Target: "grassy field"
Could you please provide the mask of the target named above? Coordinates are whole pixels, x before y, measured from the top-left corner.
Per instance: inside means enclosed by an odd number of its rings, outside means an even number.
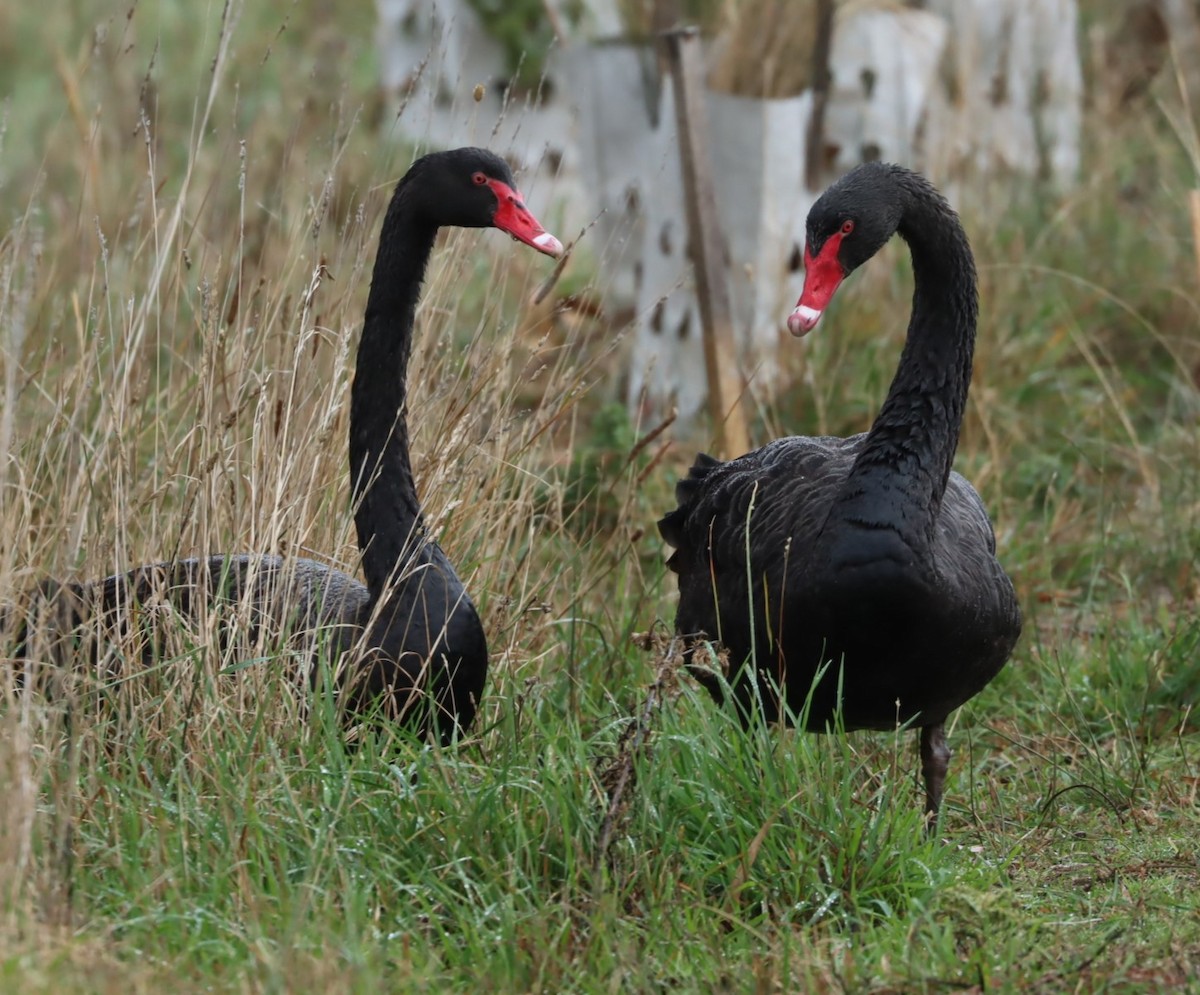
[[[1012,664],[956,717],[943,822],[927,839],[913,735],[744,733],[676,671],[659,638],[674,612],[655,523],[692,448],[676,443],[655,466],[614,404],[622,344],[608,329],[527,304],[548,263],[492,233],[456,233],[434,257],[411,374],[417,470],[431,518],[481,606],[494,656],[487,697],[471,737],[448,750],[374,733],[351,752],[320,695],[309,719],[275,668],[263,665],[219,681],[217,651],[197,640],[158,670],[104,692],[114,707],[13,696],[11,673],[0,681],[0,992],[321,991],[1200,991],[1200,750],[1194,706],[1200,693],[1200,286],[1186,197],[1200,182],[1192,116],[1168,80],[1120,120],[1090,115],[1086,178],[1069,197],[968,224],[981,268],[982,317],[974,383],[957,464],[985,496],[1027,617]],[[303,553],[357,571],[344,458],[348,379],[383,207],[408,161],[374,92],[373,5],[129,5],[0,6],[0,598],[45,575],[86,578],[168,555],[251,550]],[[867,426],[898,359],[911,286],[902,252],[880,259],[805,348],[805,375],[754,427],[758,441],[786,431],[851,433]]]

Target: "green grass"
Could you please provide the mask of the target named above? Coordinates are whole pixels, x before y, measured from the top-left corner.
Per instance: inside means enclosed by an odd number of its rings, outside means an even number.
[[[108,690],[86,682],[57,703],[14,695],[5,671],[0,696],[0,992],[572,991],[1127,992],[1195,990],[1200,968],[1200,762],[1195,704],[1200,693],[1200,489],[1196,249],[1184,204],[1200,177],[1169,79],[1118,122],[1089,118],[1090,170],[1078,192],[993,219],[967,217],[981,272],[982,319],[972,395],[956,466],[979,485],[1026,612],[1025,634],[1009,667],[954,719],[952,767],[940,826],[926,835],[914,734],[807,735],[740,727],[677,671],[665,639],[674,589],[654,527],[692,450],[625,421],[613,405],[624,349],[611,330],[527,304],[548,266],[489,233],[455,233],[434,259],[412,373],[416,462],[430,516],[483,611],[494,659],[486,699],[470,736],[444,750],[380,729],[346,740],[324,695],[302,703],[273,666],[216,676],[231,665],[198,633],[177,632],[169,665]],[[373,87],[372,8],[140,6],[115,12],[82,3],[0,7],[0,391],[0,598],[42,576],[92,577],[165,555],[252,549],[304,553],[356,570],[344,456],[348,380],[382,208],[409,160]],[[758,441],[786,431],[852,433],[870,424],[899,355],[911,283],[899,251],[871,264],[794,361],[804,372],[753,427]]]

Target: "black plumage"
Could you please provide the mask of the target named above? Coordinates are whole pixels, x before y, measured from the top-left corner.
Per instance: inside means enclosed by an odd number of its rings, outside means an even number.
[[[749,716],[757,699],[768,721],[782,717],[776,688],[782,688],[787,710],[813,732],[827,729],[839,704],[846,729],[890,729],[908,721],[919,727],[928,811],[938,810],[949,756],[943,726],[948,714],[984,688],[1005,664],[1021,631],[1021,615],[1011,582],[995,557],[995,536],[982,502],[968,481],[951,470],[969,385],[978,308],[974,261],[957,215],[926,179],[901,167],[870,162],[833,184],[814,205],[807,220],[806,286],[788,326],[799,335],[812,328],[842,279],[898,233],[911,247],[915,288],[906,344],[887,397],[869,432],[849,438],[788,436],[726,463],[702,455],[677,487],[678,508],[659,521],[661,536],[676,549],[668,563],[679,579],[676,631],[688,638],[687,658],[694,674],[718,701],[722,683],[695,655],[708,640],[727,651],[731,688],[743,715]]]
[[[45,583],[0,614],[0,627],[10,631],[17,659],[38,658],[54,666],[105,665],[108,678],[121,659],[105,648],[132,639],[134,651],[148,665],[162,649],[155,620],[170,612],[192,618],[214,609],[222,612],[216,638],[254,641],[260,631],[284,634],[306,673],[319,648],[340,662],[341,695],[351,716],[381,703],[385,713],[447,740],[472,722],[486,677],[488,656],[485,634],[476,610],[452,564],[425,526],[410,462],[406,384],[416,307],[437,231],[442,226],[496,227],[547,254],[558,255],[562,247],[524,207],[507,164],[485,149],[465,148],[419,158],[398,184],[383,222],[351,391],[349,458],[355,520],[366,583],[316,561],[255,554],[205,557],[152,564],[93,583]]]

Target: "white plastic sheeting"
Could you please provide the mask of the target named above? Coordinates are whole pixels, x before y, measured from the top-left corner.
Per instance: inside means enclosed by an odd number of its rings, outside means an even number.
[[[661,82],[650,48],[567,40],[546,59],[547,99],[505,100],[506,65],[500,47],[487,36],[467,0],[377,0],[384,85],[406,102],[395,128],[408,139],[428,148],[482,143],[506,155],[518,166],[522,188],[562,238],[573,239],[582,225],[596,219],[582,246],[596,264],[596,287],[609,313],[634,312],[628,401],[654,411],[674,403],[684,419],[700,410],[707,390],[698,313],[687,256],[687,232],[669,81]],[[1011,179],[1048,173],[1060,187],[1070,186],[1079,170],[1082,82],[1077,44],[1077,0],[927,0],[926,9],[850,7],[838,15],[831,54],[832,83],[824,136],[830,172],[820,185],[866,158],[881,158],[922,168],[957,201],[980,205],[981,178],[1000,177],[1000,205],[1010,202]],[[788,263],[802,246],[804,217],[815,196],[802,182],[810,97],[766,101],[709,93],[707,104],[718,209],[727,244],[733,315],[743,368],[755,388],[772,386],[783,319],[794,302],[802,275],[788,272]],[[589,0],[582,26],[587,38],[619,27],[617,0]],[[472,98],[477,83],[485,85],[481,102]]]
[[[545,92],[514,96],[506,87],[509,72],[501,47],[485,32],[473,8],[464,0],[376,0],[379,16],[376,36],[384,87],[396,100],[395,132],[424,150],[480,144],[506,156],[516,167],[524,194],[540,203],[558,202],[558,217],[543,208],[538,213],[546,225],[557,220],[562,238],[571,238],[590,215],[588,198],[581,188],[576,164],[579,155],[574,135],[575,109],[570,102],[552,96],[559,88],[561,53],[552,51],[547,63]],[[475,100],[476,87],[482,87],[480,100]]]
[[[975,192],[986,178],[1027,180],[1046,174],[1062,191],[1073,186],[1079,172],[1083,89],[1076,0],[926,0],[926,10],[858,9],[837,21],[831,55],[832,85],[825,138],[838,174],[869,157],[897,161],[925,170],[956,202],[976,201]],[[1006,187],[998,203],[1006,206],[1011,190]]]
[[[484,31],[471,7],[465,0],[376,0],[378,15],[376,38],[380,56],[382,83],[387,92],[402,97],[403,107],[397,127],[406,138],[431,147],[450,147],[475,130],[471,118],[477,116],[469,98],[473,85],[504,77],[505,68],[502,50]]]
[[[953,200],[970,200],[980,178],[1033,178],[1045,173],[1060,190],[1073,186],[1079,173],[1083,90],[1083,79],[1078,47],[1078,13],[1076,0],[929,0],[928,9],[943,16],[950,26],[951,87],[929,123],[924,160],[930,175],[946,186]]]
[[[710,150],[720,223],[728,251],[732,316],[743,370],[758,384],[768,385],[774,380],[780,329],[797,291],[787,272],[798,221],[802,224],[812,200],[803,188],[804,136],[811,100],[810,94],[795,99],[759,100],[709,92],[706,103],[712,146]],[[654,155],[646,175],[646,218],[628,392],[629,403],[657,414],[672,402],[683,420],[695,415],[704,403],[706,384],[699,314],[687,252],[686,216],[683,202],[672,88],[668,79],[663,87]]]
[[[825,140],[837,175],[866,160],[875,159],[912,165],[920,159],[919,136],[938,84],[939,65],[944,56],[950,26],[942,16],[919,10],[867,10],[837,18],[830,56],[831,85],[826,114]]]
[[[581,245],[597,265],[596,286],[610,315],[633,309],[638,293],[638,278],[647,222],[647,199],[651,189],[661,189],[663,172],[678,179],[679,169],[675,150],[664,146],[656,129],[658,94],[657,68],[652,50],[647,46],[615,43],[573,47],[559,58],[566,84],[564,98],[571,110],[574,142],[585,204],[574,215],[587,214],[594,222]],[[563,237],[575,238],[578,228],[562,232]]]

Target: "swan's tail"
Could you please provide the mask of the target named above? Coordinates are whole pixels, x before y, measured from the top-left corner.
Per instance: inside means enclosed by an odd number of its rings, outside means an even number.
[[[722,461],[704,453],[699,453],[687,476],[677,482],[675,490],[677,508],[660,519],[657,524],[661,537],[678,551],[667,560],[667,564],[675,573],[680,573],[679,551],[685,544],[684,530],[694,502],[705,480],[714,469],[722,465]]]

